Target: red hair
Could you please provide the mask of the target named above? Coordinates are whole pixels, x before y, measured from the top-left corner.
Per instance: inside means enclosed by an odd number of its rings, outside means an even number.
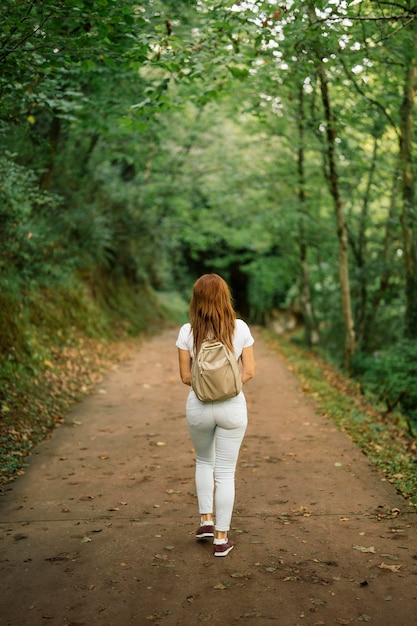
[[[189,314],[194,343],[195,355],[199,350],[204,339],[215,339],[221,341],[233,352],[233,339],[235,331],[235,323],[236,315],[233,307],[231,293],[225,280],[216,274],[205,274],[198,279],[194,285],[189,310]]]

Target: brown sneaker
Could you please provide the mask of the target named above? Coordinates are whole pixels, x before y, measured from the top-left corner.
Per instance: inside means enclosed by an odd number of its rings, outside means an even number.
[[[226,539],[228,540],[224,543],[218,544],[213,544],[214,552],[214,556],[217,557],[222,557],[227,556],[234,546],[233,541],[230,539]]]
[[[195,535],[197,539],[212,538],[214,537],[214,526],[211,522],[210,524],[204,524],[200,526],[197,530]]]

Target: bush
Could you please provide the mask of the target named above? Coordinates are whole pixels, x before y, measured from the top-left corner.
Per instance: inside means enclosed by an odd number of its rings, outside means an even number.
[[[365,392],[371,393],[380,401],[384,402],[387,408],[387,412],[391,412],[395,408],[399,408],[408,420],[411,433],[417,426],[417,341],[404,340],[384,350],[378,351],[371,355],[358,354],[354,359],[352,364],[354,376],[360,380]]]
[[[0,158],[0,238],[2,242],[0,253],[0,274],[14,274],[14,279],[24,286],[31,282],[44,285],[68,278],[72,270],[72,264],[66,252],[66,242],[58,219],[62,211],[61,200],[58,196],[39,189],[37,177],[34,172],[14,162],[10,155]]]

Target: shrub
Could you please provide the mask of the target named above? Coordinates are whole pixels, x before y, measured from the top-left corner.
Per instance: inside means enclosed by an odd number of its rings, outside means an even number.
[[[361,382],[365,392],[371,393],[380,401],[385,403],[388,413],[398,407],[408,420],[410,432],[417,428],[417,341],[403,340],[398,343],[371,355],[358,354],[353,361],[353,373]]]

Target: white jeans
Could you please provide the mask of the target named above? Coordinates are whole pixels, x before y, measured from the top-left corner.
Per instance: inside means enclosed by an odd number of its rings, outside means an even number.
[[[196,471],[195,476],[199,510],[200,514],[214,513],[213,498],[215,503],[216,521],[215,528],[219,531],[229,531],[235,496],[235,471],[240,448],[247,425],[247,409],[245,396],[242,391],[237,397],[220,402],[202,403],[196,396],[192,389],[187,399],[186,412],[188,428],[196,454]]]

